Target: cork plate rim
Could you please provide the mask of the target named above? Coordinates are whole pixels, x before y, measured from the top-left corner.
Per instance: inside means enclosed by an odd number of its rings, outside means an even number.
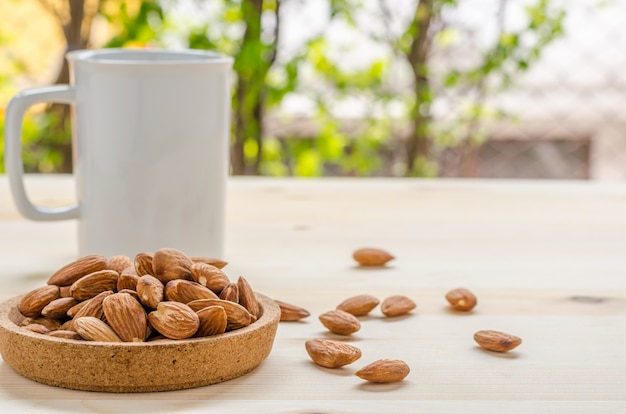
[[[17,296],[0,303],[0,353],[4,362],[20,375],[43,384],[78,390],[108,392],[147,392],[168,391],[206,386],[239,377],[253,370],[270,354],[280,318],[280,308],[273,300],[256,292],[263,313],[257,321],[246,327],[209,337],[178,340],[164,339],[150,342],[132,343],[81,341],[47,336],[29,331],[19,326],[20,318],[24,318],[17,310],[17,306],[23,295]],[[132,367],[152,366],[151,374],[161,375],[133,375]],[[110,358],[116,360],[119,370],[108,369],[103,363]],[[69,365],[73,369],[60,375],[58,369]]]

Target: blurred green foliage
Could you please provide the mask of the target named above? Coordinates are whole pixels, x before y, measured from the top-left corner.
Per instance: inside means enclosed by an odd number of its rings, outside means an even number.
[[[283,0],[225,0],[220,2],[192,1],[199,10],[208,5],[211,12],[202,14],[202,19],[181,19],[175,0],[149,0],[138,2],[100,0],[98,12],[117,31],[105,47],[177,46],[216,50],[234,57],[232,147],[232,174],[319,176],[330,174],[358,176],[377,175],[437,176],[437,152],[446,147],[473,147],[485,139],[484,122],[509,116],[487,105],[487,97],[509,87],[540,58],[544,48],[562,34],[564,13],[549,0],[538,0],[525,6],[526,24],[513,31],[500,24],[499,33],[491,44],[473,44],[473,65],[456,65],[452,60],[434,70],[431,55],[455,46],[469,35],[445,19],[462,3],[456,0],[415,0],[414,7],[401,16],[394,15],[386,1],[378,0],[377,9],[367,11],[362,0],[328,0],[328,25],[339,24],[387,50],[386,54],[358,67],[346,68],[325,30],[310,35],[298,50],[286,55],[281,53],[281,35],[287,16],[283,11]],[[28,118],[24,128],[26,170],[52,171],[69,156],[67,124],[53,114]],[[271,136],[264,123],[268,114],[280,114],[285,99],[296,94],[307,98],[313,105],[310,121],[315,128],[312,136]],[[364,115],[349,129],[334,114],[335,106],[357,101]],[[442,97],[451,100],[453,109],[444,122],[438,122],[431,109]],[[405,87],[397,87],[398,67],[408,78]],[[379,19],[384,30],[371,30],[367,19]],[[0,88],[11,80],[0,74]],[[499,0],[501,14],[507,5],[507,0]]]

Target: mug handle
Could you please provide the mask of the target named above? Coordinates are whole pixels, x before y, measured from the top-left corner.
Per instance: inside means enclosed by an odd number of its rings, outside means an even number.
[[[79,218],[79,207],[77,203],[66,206],[53,208],[37,206],[32,203],[26,193],[23,179],[24,173],[22,154],[22,123],[26,110],[31,106],[38,103],[51,102],[74,104],[75,100],[74,89],[69,85],[59,85],[27,90],[19,93],[10,100],[5,113],[5,168],[8,176],[11,189],[18,211],[25,217],[32,220],[59,220]]]

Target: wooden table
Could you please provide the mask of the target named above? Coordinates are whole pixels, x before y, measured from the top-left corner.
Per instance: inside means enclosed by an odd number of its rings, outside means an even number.
[[[4,363],[0,363],[0,408],[2,412],[193,413],[455,413],[626,413],[626,185],[580,182],[341,179],[306,180],[254,178],[234,178],[229,185],[226,272],[233,278],[243,274],[257,291],[307,308],[313,316],[299,323],[281,323],[272,353],[258,368],[246,376],[217,385],[182,391],[146,394],[115,394],[80,392],[42,385],[18,376]],[[13,206],[5,176],[0,177],[0,255],[2,284],[1,301],[43,285],[51,272],[76,257],[75,222],[31,222],[20,218]],[[349,297],[363,292],[382,299],[393,294],[406,294],[419,304],[412,316],[392,319],[382,317],[379,308],[362,321],[362,329],[347,340],[364,352],[360,361],[335,371],[313,365],[303,347],[308,338],[331,337],[316,317]],[[403,359],[411,366],[411,374],[401,383],[385,385],[368,384],[353,375],[357,369],[379,358]],[[28,185],[33,198],[54,206],[73,199],[72,176],[29,177]],[[498,354],[478,349],[471,336],[480,329],[502,330],[521,337],[524,343],[512,353]],[[350,255],[355,248],[377,245],[398,257],[384,269],[357,269]],[[459,285],[473,290],[480,302],[473,314],[461,315],[449,311],[443,295]]]

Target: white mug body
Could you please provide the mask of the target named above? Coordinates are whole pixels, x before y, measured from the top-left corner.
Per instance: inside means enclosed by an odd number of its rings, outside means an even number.
[[[25,217],[35,220],[60,220],[78,218],[78,255],[98,254],[109,256],[120,254],[131,256],[165,247],[177,248],[190,255],[223,257],[224,249],[226,183],[229,169],[230,115],[232,58],[206,51],[180,50],[99,49],[74,51],[67,54],[72,83],[21,91],[8,103],[5,120],[5,163],[15,203]],[[77,182],[77,204],[55,208],[38,206],[31,202],[25,191],[21,153],[22,120],[29,107],[39,102],[58,102],[72,105],[74,175]]]

